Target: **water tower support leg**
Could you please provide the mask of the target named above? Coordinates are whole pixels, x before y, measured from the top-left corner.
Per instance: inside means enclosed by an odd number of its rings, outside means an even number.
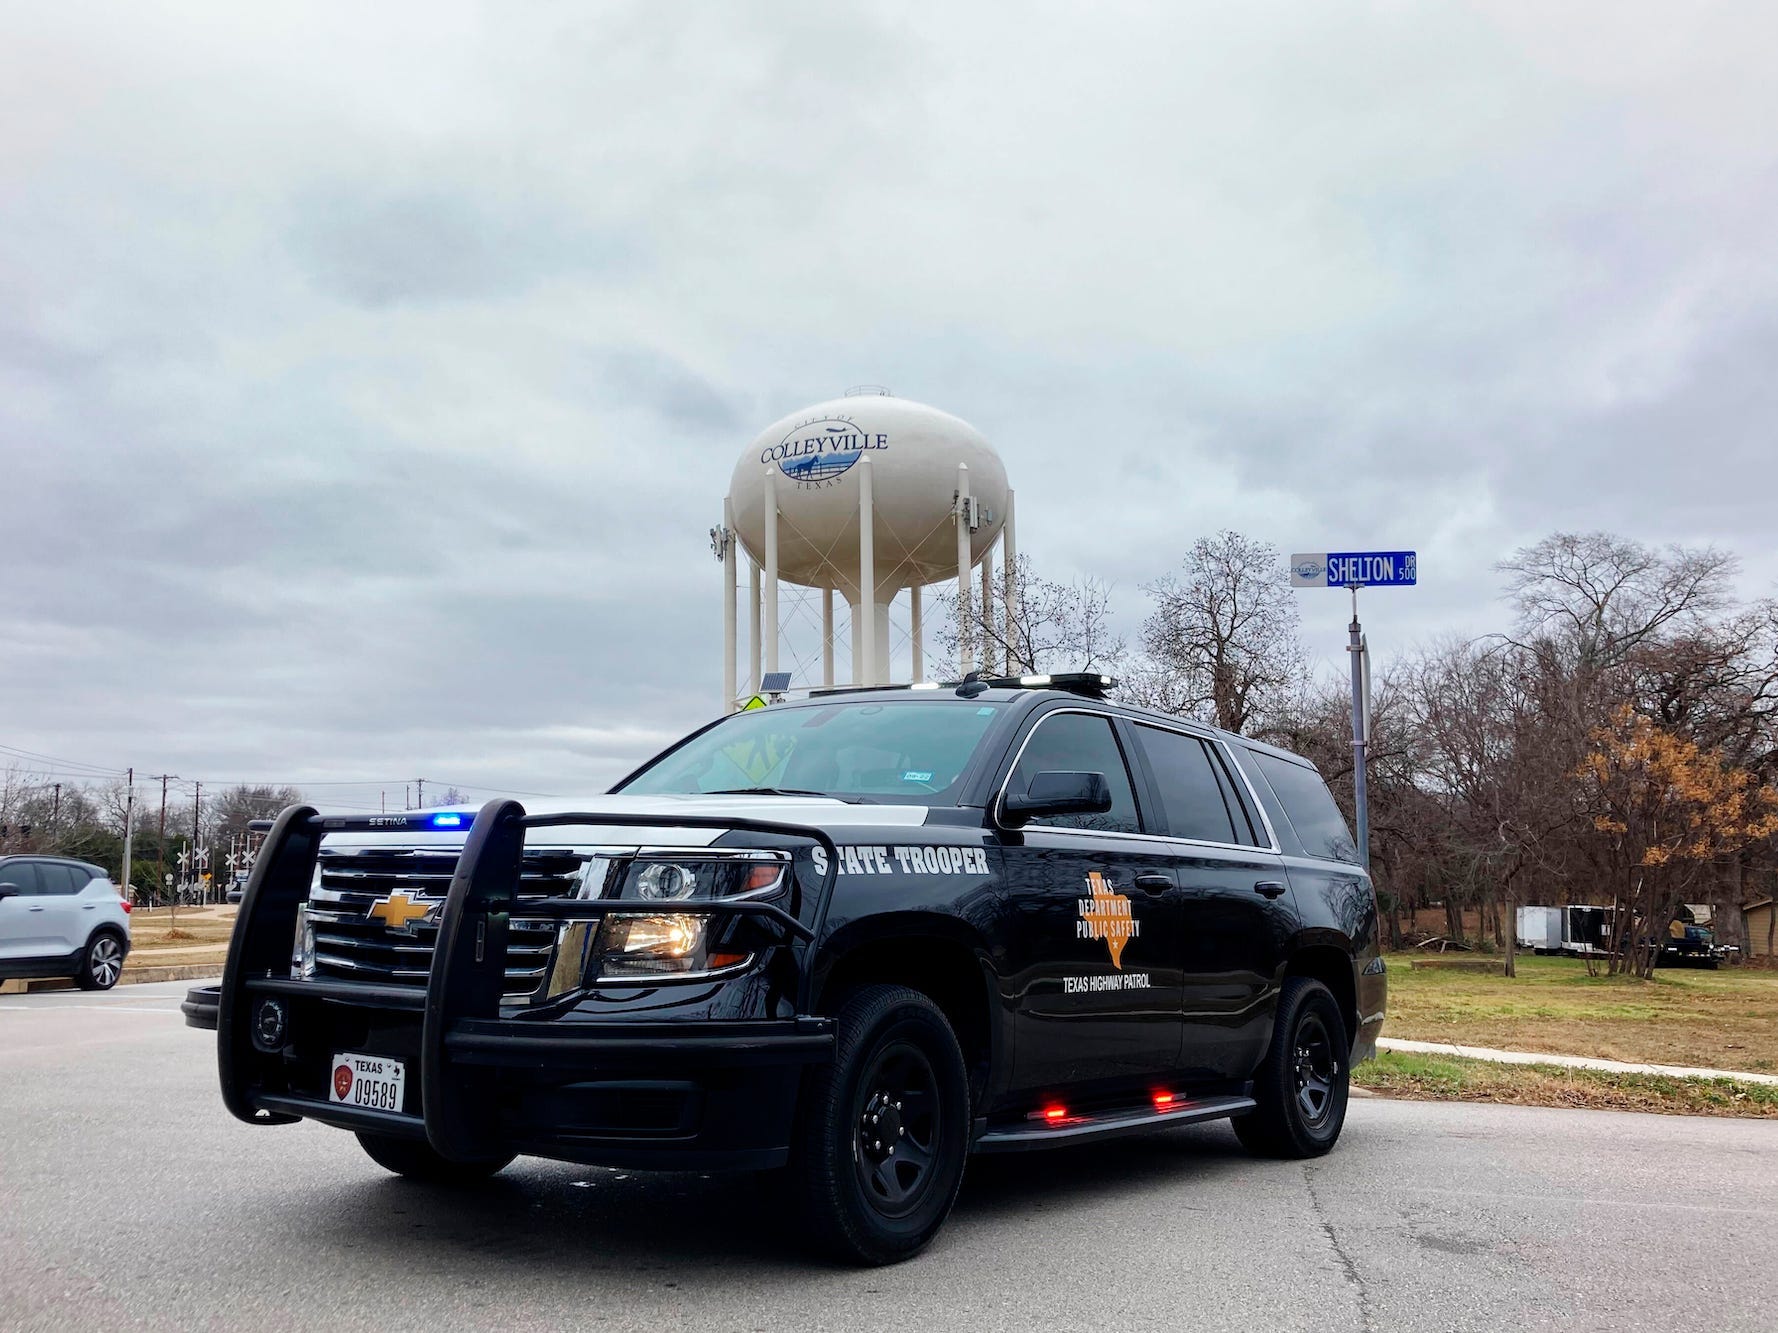
[[[736,698],[737,648],[737,575],[732,502],[725,499],[723,518],[724,543],[723,548],[724,628],[723,713],[733,712]]]
[[[860,479],[860,612],[855,621],[853,632],[854,674],[859,684],[876,685],[876,593],[874,563],[874,500],[871,461],[867,453],[859,459]]]
[[[766,641],[764,667],[765,672],[776,672],[780,668],[778,659],[780,632],[778,601],[779,572],[778,511],[772,465],[766,465],[764,481],[764,501],[765,589],[764,614],[765,628],[769,636]]]
[[[991,673],[997,671],[998,657],[994,638],[993,573],[993,550],[991,546],[985,553],[981,564],[980,617],[982,637],[982,668]]]
[[[1004,640],[1007,646],[1006,668],[1009,675],[1023,674],[1034,669],[1024,662],[1013,646],[1019,643],[1018,624],[1018,589],[1016,581],[1017,557],[1015,522],[1014,493],[1010,488],[1007,494],[1006,511],[1002,534]]]
[[[757,695],[760,689],[762,640],[761,627],[761,572],[759,564],[749,558],[750,633],[750,678],[749,695]]]
[[[830,687],[834,686],[834,589],[827,588],[822,590],[822,662],[823,686]]]
[[[923,654],[922,589],[917,585],[910,589],[911,682],[920,682],[924,676]]]
[[[971,608],[971,593],[969,576],[971,543],[969,525],[969,480],[967,464],[960,464],[958,470],[957,497],[956,505],[958,580],[957,615],[957,637],[961,672],[966,675],[975,667],[975,638]]]

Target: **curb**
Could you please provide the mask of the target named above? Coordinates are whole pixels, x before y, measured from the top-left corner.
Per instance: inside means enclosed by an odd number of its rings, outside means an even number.
[[[1778,1085],[1778,1075],[1755,1072],[1673,1066],[1546,1053],[1511,1051],[1461,1045],[1379,1037],[1378,1049],[1408,1053],[1439,1055],[1494,1063],[1520,1065],[1541,1065],[1619,1073],[1651,1075],[1674,1078],[1716,1080],[1723,1079],[1757,1084]]]
[[[206,963],[194,964],[148,966],[137,968],[126,966],[117,984],[122,985],[211,978],[221,975],[222,959]],[[71,990],[77,988],[70,978],[10,979],[0,983],[0,995],[10,995]]]

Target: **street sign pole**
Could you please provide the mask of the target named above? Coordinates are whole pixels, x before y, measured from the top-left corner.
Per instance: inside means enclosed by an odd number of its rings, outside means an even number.
[[[1361,863],[1368,872],[1370,865],[1367,768],[1368,712],[1365,684],[1367,650],[1358,616],[1357,597],[1358,585],[1353,583],[1350,587],[1352,602],[1352,617],[1349,627],[1349,652],[1351,660],[1352,719],[1354,752],[1354,794],[1357,844]]]
[[[1354,802],[1357,849],[1362,866],[1370,868],[1367,757],[1371,711],[1369,650],[1358,616],[1357,596],[1359,587],[1378,586],[1410,587],[1417,585],[1417,553],[1413,551],[1387,551],[1379,552],[1322,552],[1293,554],[1290,569],[1292,587],[1347,588],[1353,602],[1348,648],[1351,660],[1352,724],[1354,755]]]

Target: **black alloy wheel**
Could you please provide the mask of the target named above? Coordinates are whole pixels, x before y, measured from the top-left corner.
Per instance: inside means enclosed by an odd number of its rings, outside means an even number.
[[[935,1181],[933,1166],[941,1126],[936,1076],[929,1059],[918,1047],[906,1041],[881,1049],[861,1082],[854,1161],[862,1191],[885,1217],[903,1217],[917,1208]]]
[[[961,1182],[969,1132],[970,1098],[962,1051],[945,1016],[927,995],[899,985],[872,985],[853,992],[838,1008],[834,1063],[811,1072],[801,1095],[789,1171],[800,1203],[807,1238],[814,1246],[848,1262],[878,1265],[905,1260],[925,1248],[949,1214]]]
[[[1300,1113],[1306,1126],[1315,1127],[1324,1123],[1332,1110],[1334,1081],[1338,1063],[1333,1044],[1319,1015],[1311,1011],[1304,1014],[1294,1038],[1293,1067],[1295,1093]]]
[[[1342,1131],[1349,1095],[1348,1041],[1344,1017],[1330,990],[1319,981],[1299,976],[1287,978],[1279,995],[1272,1041],[1254,1079],[1255,1110],[1232,1121],[1234,1130],[1245,1147],[1258,1156],[1304,1158],[1322,1155],[1331,1149]]]

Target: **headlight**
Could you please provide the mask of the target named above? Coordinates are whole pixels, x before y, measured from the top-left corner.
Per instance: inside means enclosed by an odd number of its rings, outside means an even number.
[[[710,920],[706,915],[680,914],[653,916],[616,914],[606,919],[588,974],[588,980],[618,981],[628,979],[641,980],[716,971],[746,963],[751,955],[737,950],[712,950],[708,944]]]
[[[629,862],[617,897],[648,902],[681,902],[691,900],[714,900],[769,893],[783,886],[789,861],[784,853],[759,851],[721,854],[705,853],[640,853]]]
[[[790,861],[787,853],[766,850],[716,851],[638,852],[620,869],[615,898],[676,909],[669,914],[615,913],[606,918],[589,953],[584,973],[585,983],[635,981],[714,972],[746,964],[752,956],[744,949],[713,942],[709,907],[719,907],[722,901],[768,895],[785,887]]]
[[[649,900],[678,900],[692,897],[697,890],[697,873],[694,868],[670,862],[652,862],[641,866],[635,876],[636,896]]]

